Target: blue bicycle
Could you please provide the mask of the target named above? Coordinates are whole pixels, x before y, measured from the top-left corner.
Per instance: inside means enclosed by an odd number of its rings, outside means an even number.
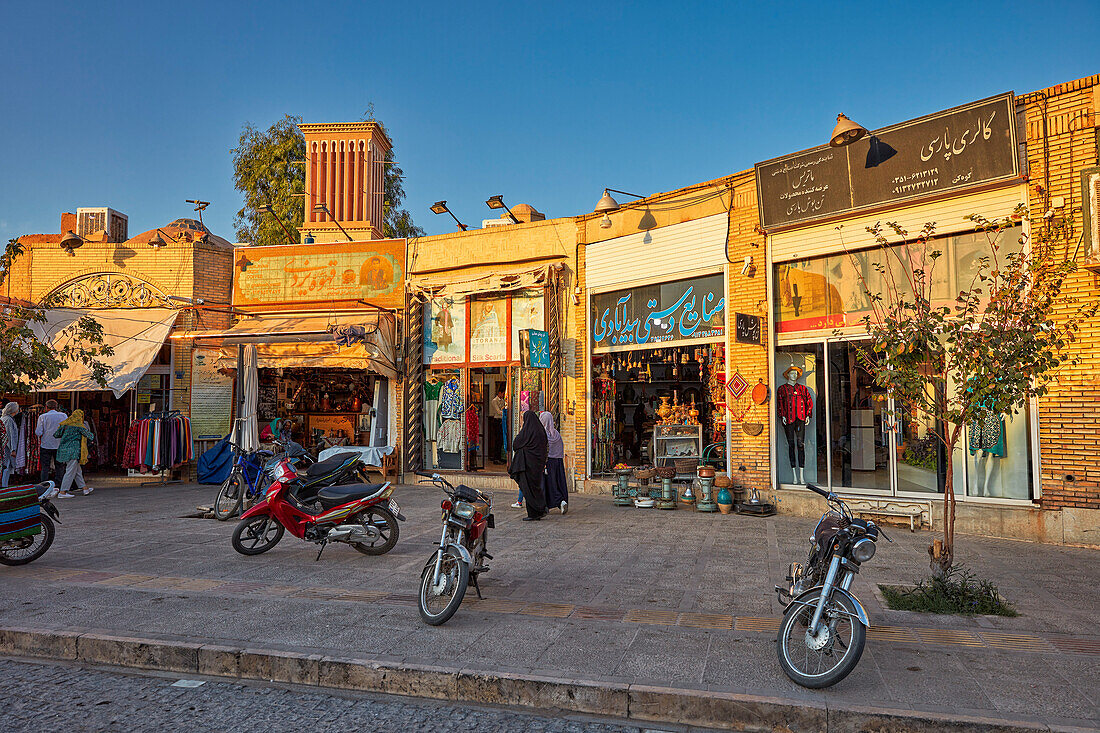
[[[265,465],[275,454],[270,451],[260,450],[253,453],[245,453],[236,444],[231,444],[235,458],[230,474],[220,487],[213,506],[214,515],[219,520],[224,521],[237,514],[244,503],[253,504],[271,483]]]

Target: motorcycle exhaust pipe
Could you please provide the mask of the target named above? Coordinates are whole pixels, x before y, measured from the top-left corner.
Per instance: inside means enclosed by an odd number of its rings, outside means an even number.
[[[326,539],[329,541],[350,542],[357,542],[372,539],[369,533],[365,531],[363,525],[338,525],[328,532]]]

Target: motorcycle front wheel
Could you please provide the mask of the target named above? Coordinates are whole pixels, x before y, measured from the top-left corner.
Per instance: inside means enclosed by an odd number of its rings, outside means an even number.
[[[0,542],[0,564],[12,566],[27,564],[42,556],[52,544],[55,534],[55,527],[51,519],[44,514],[40,514],[42,529],[38,534],[19,539]]]
[[[244,485],[243,478],[239,472],[233,470],[220,487],[213,506],[214,515],[218,520],[225,521],[234,515],[241,505]]]
[[[441,625],[451,618],[458,609],[463,599],[469,580],[469,566],[455,550],[449,548],[444,550],[441,562],[439,583],[434,582],[434,572],[436,558],[440,551],[433,554],[422,573],[418,598],[418,607],[420,616],[425,623],[435,626]]]
[[[283,526],[275,519],[267,515],[257,515],[243,520],[237,525],[232,536],[232,546],[239,553],[245,555],[259,555],[273,548],[280,540],[284,532]]]
[[[374,535],[371,540],[351,543],[352,547],[363,554],[370,555],[382,555],[393,549],[399,539],[399,532],[398,519],[384,506],[376,505],[368,508],[357,515],[356,521],[370,528]]]
[[[864,648],[866,637],[866,627],[858,618],[856,608],[847,596],[837,593],[826,603],[817,636],[810,636],[809,627],[820,595],[807,596],[787,610],[781,623],[777,639],[777,650],[781,666],[789,678],[800,685],[809,688],[824,688],[835,684],[845,678],[857,664]]]

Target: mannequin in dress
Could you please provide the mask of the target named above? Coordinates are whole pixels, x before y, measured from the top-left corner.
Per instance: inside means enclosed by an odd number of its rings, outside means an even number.
[[[786,383],[779,387],[776,394],[776,402],[788,445],[789,459],[795,482],[804,485],[805,447],[805,436],[806,422],[812,416],[813,400],[806,386],[797,382],[803,373],[801,369],[793,365],[784,372]]]

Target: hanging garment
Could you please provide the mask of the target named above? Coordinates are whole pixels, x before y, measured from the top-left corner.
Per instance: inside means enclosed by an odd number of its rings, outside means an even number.
[[[443,452],[452,453],[456,453],[461,452],[464,446],[464,427],[461,420],[455,419],[449,419],[443,421],[438,433],[437,440],[438,449]]]
[[[440,416],[442,420],[461,420],[463,416],[463,399],[461,394],[459,382],[457,378],[450,378],[445,384],[441,392],[440,401]]]
[[[797,383],[793,385],[785,383],[779,386],[776,392],[777,407],[779,416],[789,422],[796,420],[808,420],[812,414],[813,406],[813,400],[808,389],[805,385]]]
[[[471,406],[466,413],[466,435],[467,445],[469,450],[474,450],[478,448],[480,444],[480,421],[478,411],[475,407]]]
[[[1005,430],[1003,416],[994,414],[991,410],[984,409],[978,418],[968,426],[969,436],[968,447],[972,455],[984,450],[988,454],[1000,458],[1005,456],[1006,450]]]
[[[425,440],[431,442],[437,440],[440,421],[440,394],[444,386],[442,382],[424,382],[424,400],[423,423]]]

